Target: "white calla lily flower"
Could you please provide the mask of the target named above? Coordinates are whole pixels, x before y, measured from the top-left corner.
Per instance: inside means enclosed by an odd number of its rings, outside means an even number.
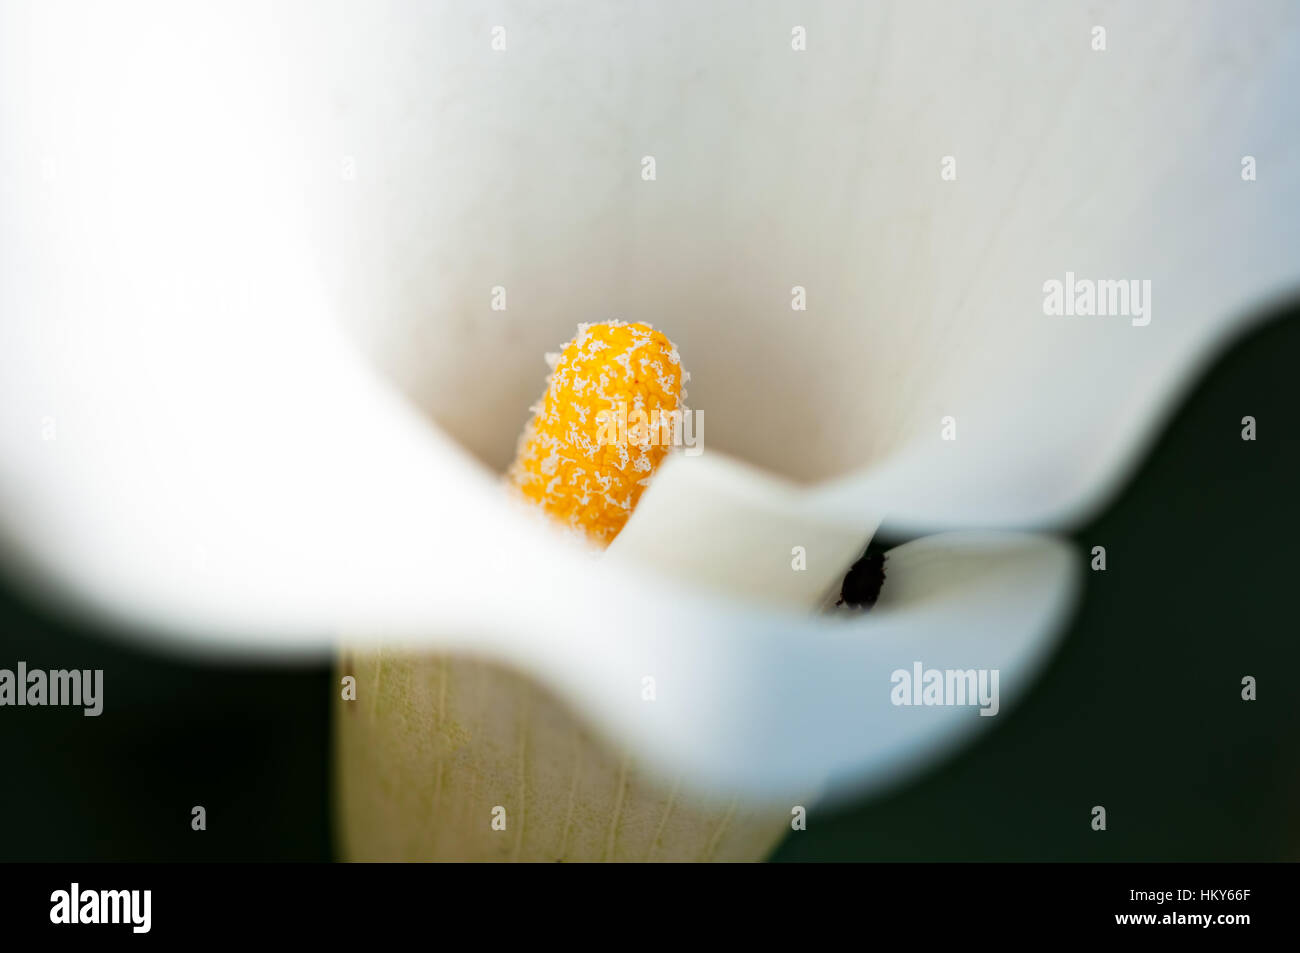
[[[896,781],[992,720],[967,707],[896,706],[890,674],[913,665],[1000,671],[1003,709],[1027,686],[1053,644],[1075,590],[1077,559],[1062,542],[1027,533],[1077,524],[1119,486],[1194,375],[1269,301],[1300,279],[1296,10],[1287,2],[1241,7],[1226,1],[1202,5],[821,4],[791,12],[736,3],[577,6],[276,3],[5,4],[0,10],[0,531],[14,571],[171,649],[315,657],[349,646],[483,656],[525,673],[610,741],[694,792],[723,789],[766,800],[820,787],[853,792]],[[580,321],[650,321],[678,343],[707,425],[703,455],[670,457],[616,544],[598,560],[509,506],[499,481],[551,351]],[[898,532],[937,532],[894,550],[881,603],[867,616],[815,614],[882,522]],[[1052,282],[1138,282],[1123,314],[1048,314]]]

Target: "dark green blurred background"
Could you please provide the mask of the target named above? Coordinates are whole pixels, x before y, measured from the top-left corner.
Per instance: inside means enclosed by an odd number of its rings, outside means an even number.
[[[1296,619],[1298,503],[1300,306],[1268,320],[1221,359],[1195,388],[1123,494],[1072,538],[1085,555],[1096,544],[1107,548],[1108,571],[1086,574],[1084,598],[1058,653],[1026,700],[958,756],[901,788],[836,812],[812,811],[807,831],[788,836],[777,860],[1271,860],[1300,858],[1300,713],[1294,681],[1300,674]],[[329,669],[208,667],[154,657],[50,614],[0,579],[0,667],[104,668],[106,714],[86,719],[79,709],[0,708],[0,860],[327,860],[333,857],[329,816]],[[1098,803],[1107,807],[1108,831],[1092,832],[1090,809]],[[1258,440],[1242,442],[1240,419],[1249,413],[1258,419]],[[190,831],[190,807],[207,807],[208,831]],[[1242,676],[1258,678],[1258,701],[1240,700]]]

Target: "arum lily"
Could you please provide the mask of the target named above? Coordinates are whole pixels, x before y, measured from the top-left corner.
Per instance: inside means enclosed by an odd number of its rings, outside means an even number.
[[[1241,11],[1226,0],[1199,7],[892,3],[783,12],[738,4],[593,5],[541,13],[533,4],[359,7],[346,3],[5,5],[0,15],[0,335],[0,526],[12,572],[171,651],[322,658],[346,643],[358,696],[338,713],[345,838],[354,856],[756,857],[787,825],[796,797],[864,791],[900,781],[991,722],[968,707],[895,705],[890,675],[914,665],[1000,672],[1002,711],[1032,682],[1068,612],[1078,568],[1066,545],[1037,533],[1077,523],[1118,487],[1197,370],[1298,276],[1295,9],[1282,2]],[[508,506],[499,481],[550,351],[580,322],[614,317],[663,327],[681,348],[707,428],[704,454],[670,458],[613,546],[598,560]],[[881,602],[866,616],[815,614],[882,522],[917,539],[892,552]],[[1077,278],[1150,282],[1142,316],[1050,313],[1048,284]],[[515,820],[491,847],[466,826],[488,830],[497,805]]]

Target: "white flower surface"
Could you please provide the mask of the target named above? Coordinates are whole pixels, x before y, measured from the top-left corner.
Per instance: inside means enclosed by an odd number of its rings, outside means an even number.
[[[1061,542],[1008,532],[1068,527],[1106,501],[1208,359],[1300,276],[1297,7],[1293,4],[878,3],[802,5],[798,14],[744,3],[585,4],[274,3],[3,4],[0,22],[0,527],[10,570],[173,651],[325,655],[340,633],[503,658],[552,687],[601,730],[695,782],[769,794],[834,780],[850,788],[896,780],[988,721],[965,709],[892,707],[889,674],[913,661],[1001,671],[1004,710],[1042,664],[1072,600],[1076,559]],[[707,452],[667,463],[609,554],[598,562],[509,507],[498,481],[545,371],[541,356],[580,321],[648,321],[671,336],[692,371],[691,404],[708,418]],[[896,550],[880,607],[851,621],[812,614],[881,523],[901,532],[940,532]],[[1149,320],[1044,313],[1044,284],[1067,275],[1150,282]],[[660,686],[653,706],[637,694],[647,672]],[[506,311],[489,307],[496,286],[509,289]],[[807,569],[791,570],[794,546],[806,548]]]

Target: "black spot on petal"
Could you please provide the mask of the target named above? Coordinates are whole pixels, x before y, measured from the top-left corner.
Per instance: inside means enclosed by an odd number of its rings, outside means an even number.
[[[886,576],[884,566],[886,560],[885,547],[873,541],[862,556],[851,566],[842,583],[840,598],[836,605],[865,611],[873,607],[877,600]]]

